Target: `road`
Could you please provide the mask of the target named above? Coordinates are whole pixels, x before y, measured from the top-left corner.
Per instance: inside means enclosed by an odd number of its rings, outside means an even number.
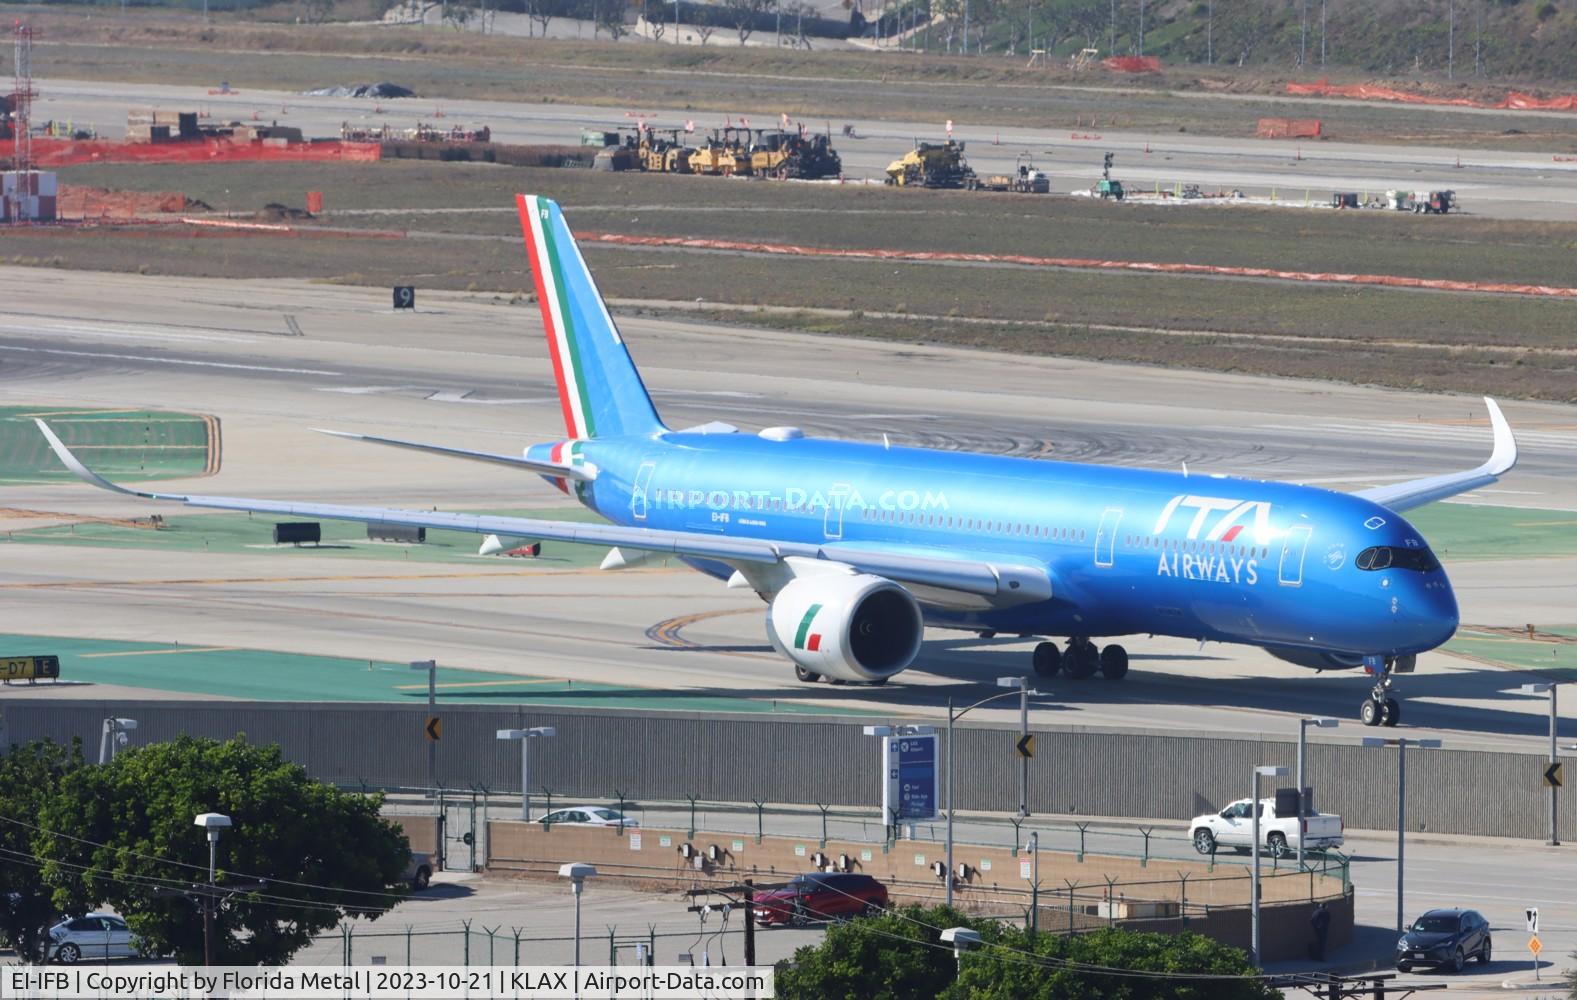
[[[1557,161],[1554,153],[1477,150],[1461,154],[1435,147],[1199,137],[1174,132],[1127,132],[1111,128],[1059,130],[1001,128],[958,121],[952,135],[966,142],[970,163],[980,175],[1012,171],[1021,152],[1032,155],[1038,167],[1053,176],[1053,191],[1086,190],[1100,174],[1103,152],[1116,152],[1117,174],[1134,190],[1170,189],[1177,184],[1199,184],[1205,191],[1238,189],[1253,197],[1275,196],[1292,204],[1328,202],[1332,190],[1378,193],[1388,190],[1455,189],[1468,213],[1510,219],[1577,220],[1577,162]],[[448,122],[490,126],[496,142],[576,144],[581,127],[630,123],[619,111],[593,106],[415,99],[376,102],[351,98],[312,97],[280,91],[253,90],[222,98],[195,87],[42,79],[34,117],[97,123],[104,135],[118,137],[128,108],[203,109],[220,120],[257,118],[300,127],[309,136],[338,136],[343,122],[407,128],[431,116],[440,104]],[[813,128],[831,127],[848,177],[879,181],[887,164],[920,138],[938,141],[945,137],[944,122],[856,120],[806,123]],[[678,126],[691,119],[703,131],[722,124],[678,108],[630,108],[654,125]],[[778,109],[740,108],[737,113],[760,128],[778,122]],[[857,140],[836,135],[845,123],[854,127]]]
[[[503,451],[563,434],[535,310],[467,294],[427,294],[417,315],[391,315],[385,292],[293,282],[236,282],[0,269],[15,294],[0,310],[0,378],[13,405],[170,407],[218,414],[226,441],[221,473],[185,488],[224,494],[483,509],[561,506],[562,493],[504,470],[361,445],[310,433],[323,426]],[[213,553],[117,547],[7,546],[7,605],[29,633],[241,646],[402,662],[427,649],[454,667],[934,716],[948,696],[973,700],[999,676],[1027,670],[1030,642],[933,632],[917,666],[883,689],[799,685],[761,636],[759,600],[694,573],[664,568],[612,574],[478,558],[475,567],[336,559],[332,551]],[[1475,466],[1488,451],[1481,402],[1326,384],[1021,357],[632,319],[623,326],[662,413],[677,428],[723,419],[747,429],[798,422],[814,433],[1069,459],[1351,485]],[[1287,735],[1301,713],[1351,718],[1368,685],[1352,672],[1313,673],[1248,649],[1133,636],[1134,671],[1122,685],[1063,682],[1055,690],[1059,724]],[[1543,699],[1515,694],[1526,674],[1433,652],[1401,686],[1414,735],[1441,734],[1456,746],[1543,751]],[[1448,563],[1467,623],[1507,626],[1571,622],[1573,559],[1513,557]],[[1524,461],[1501,485],[1468,498],[1481,503],[1576,510],[1577,413],[1562,405],[1513,403],[1507,413],[1523,437]],[[8,486],[4,529],[16,530],[84,515],[147,516],[154,506],[71,483]],[[982,710],[983,721],[1016,721],[1016,712]],[[293,316],[303,336],[291,336],[282,314]]]

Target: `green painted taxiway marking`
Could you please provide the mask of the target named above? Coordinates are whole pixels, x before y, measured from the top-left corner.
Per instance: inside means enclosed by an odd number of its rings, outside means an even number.
[[[138,410],[107,410],[61,406],[0,406],[0,482],[52,481],[71,478],[71,473],[56,459],[33,420],[43,418],[68,446],[93,469],[113,479],[154,480],[207,475],[218,469],[218,420],[190,413]]]
[[[1577,678],[1577,643],[1555,642],[1547,638],[1529,639],[1524,635],[1490,633],[1464,628],[1444,647],[1446,651],[1512,668],[1531,671],[1561,679]],[[1540,627],[1538,631],[1565,636],[1577,635],[1577,630],[1570,626]]]
[[[0,655],[59,655],[62,680],[249,700],[404,703],[424,706],[427,698],[427,677],[403,663],[290,653],[232,647],[152,642],[131,642],[0,633]],[[828,708],[691,691],[680,692],[590,683],[563,678],[516,675],[438,667],[436,698],[441,703],[557,706],[668,711],[809,714],[861,714],[853,709]]]
[[[1452,561],[1563,556],[1577,555],[1577,512],[1534,508],[1519,508],[1451,503],[1436,503],[1408,512],[1405,516],[1419,530],[1448,569]]]

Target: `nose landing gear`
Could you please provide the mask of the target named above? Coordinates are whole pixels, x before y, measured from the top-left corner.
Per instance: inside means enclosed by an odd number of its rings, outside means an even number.
[[[1377,681],[1374,685],[1369,696],[1360,706],[1359,717],[1363,724],[1370,727],[1394,727],[1401,721],[1401,704],[1393,695],[1394,675],[1400,665],[1395,657],[1370,656],[1365,658],[1365,667],[1377,675]]]

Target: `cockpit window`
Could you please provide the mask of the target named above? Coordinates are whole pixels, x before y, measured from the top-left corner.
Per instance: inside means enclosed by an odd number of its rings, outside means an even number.
[[[1441,566],[1428,548],[1400,548],[1385,546],[1376,546],[1362,550],[1354,562],[1359,570],[1374,571],[1395,568],[1423,573],[1434,572]]]

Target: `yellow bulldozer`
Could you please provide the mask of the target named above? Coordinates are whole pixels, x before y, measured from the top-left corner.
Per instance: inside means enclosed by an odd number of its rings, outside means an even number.
[[[964,144],[948,138],[944,143],[917,142],[915,148],[887,166],[886,184],[905,187],[948,188],[974,190],[980,186],[980,181],[963,156]]]

